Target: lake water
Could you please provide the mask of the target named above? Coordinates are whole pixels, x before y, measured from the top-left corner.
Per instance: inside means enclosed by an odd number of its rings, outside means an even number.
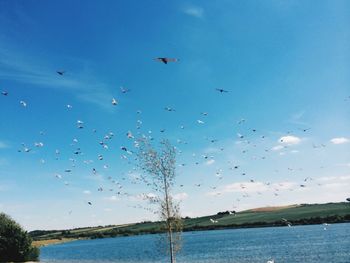
[[[230,262],[245,263],[264,263],[268,260],[274,259],[276,263],[298,262],[325,263],[350,263],[350,223],[329,225],[325,231],[323,225],[259,228],[190,232],[182,233],[183,248],[177,257],[177,263],[226,263]],[[41,262],[76,262],[88,263],[97,262],[140,263],[169,262],[163,252],[159,249],[160,235],[145,235],[139,236],[86,240],[81,240],[69,243],[48,246],[41,249]]]

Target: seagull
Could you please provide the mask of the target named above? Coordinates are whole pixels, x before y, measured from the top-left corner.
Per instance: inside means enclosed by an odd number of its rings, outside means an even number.
[[[8,92],[6,91],[2,91],[1,94],[5,96],[9,95],[8,94]]]
[[[68,104],[65,106],[69,109],[72,109],[74,107],[72,105]]]
[[[165,110],[170,112],[175,111],[175,109],[170,107],[166,107],[164,108]]]
[[[213,223],[218,223],[218,221],[211,218],[210,217],[210,221]]]
[[[282,221],[289,227],[293,226],[292,225],[291,222],[290,222],[286,219],[285,218],[281,218]]]
[[[26,102],[21,100],[20,103],[24,108],[25,106],[26,108],[27,104]]]
[[[56,73],[62,76],[65,74],[65,71],[60,70],[55,72],[58,72]]]
[[[204,121],[198,119],[197,122],[199,124],[204,124]]]
[[[161,57],[157,57],[159,58],[154,59],[165,64],[168,64],[168,62],[175,62],[179,61],[179,59],[173,58]]]
[[[240,119],[237,123],[237,124],[241,124],[245,122],[245,119]]]
[[[118,104],[118,101],[114,98],[112,98],[112,105],[114,105],[114,106]]]
[[[126,93],[130,91],[131,90],[123,87],[120,87],[121,92],[125,94]]]
[[[220,89],[216,88],[215,90],[221,93],[225,93],[223,92],[227,93],[229,91],[222,89]]]
[[[27,153],[31,151],[31,149],[27,147],[26,147],[24,143],[22,143],[23,148],[23,152],[26,152]],[[22,150],[18,150],[18,152],[22,152]]]
[[[306,129],[303,128],[298,129],[304,132],[305,132],[311,129],[312,128],[304,128]]]
[[[129,139],[134,138],[133,133],[132,135],[131,131],[128,131],[127,134],[127,136]]]
[[[88,205],[92,205],[92,203],[90,201],[86,203],[90,204]]]

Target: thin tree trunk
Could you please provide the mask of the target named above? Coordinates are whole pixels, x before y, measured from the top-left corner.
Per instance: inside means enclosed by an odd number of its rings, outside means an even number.
[[[165,177],[163,173],[163,178],[165,194],[166,207],[167,219],[167,223],[169,239],[170,258],[170,262],[173,263],[175,263],[174,252],[173,248],[172,231],[172,224],[171,220],[172,220],[170,213],[169,199],[168,190],[167,180],[166,175]],[[163,172],[165,172],[165,168],[162,163]]]
[[[173,246],[172,233],[171,229],[167,230],[169,231],[169,241],[170,245],[169,243],[170,255],[170,261],[171,263],[175,263],[175,259],[173,253],[174,253],[173,250]]]

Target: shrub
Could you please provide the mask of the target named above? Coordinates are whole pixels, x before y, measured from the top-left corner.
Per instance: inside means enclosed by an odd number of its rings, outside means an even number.
[[[0,262],[16,262],[33,261],[37,261],[39,256],[39,249],[32,246],[32,240],[28,233],[17,223],[7,215],[3,213],[0,213]]]

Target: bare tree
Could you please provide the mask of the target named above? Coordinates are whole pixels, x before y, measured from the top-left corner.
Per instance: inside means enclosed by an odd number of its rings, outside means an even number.
[[[146,138],[138,140],[139,153],[138,151],[138,158],[139,166],[142,170],[144,174],[140,177],[156,194],[146,195],[145,196],[151,203],[159,205],[159,213],[161,221],[164,223],[165,230],[167,234],[167,245],[171,263],[176,263],[175,254],[181,247],[181,238],[182,224],[179,212],[179,204],[174,201],[172,197],[171,191],[174,184],[176,175],[175,171],[176,163],[176,149],[172,146],[168,140],[164,140],[161,142],[161,146],[159,150],[154,149],[150,143]]]

